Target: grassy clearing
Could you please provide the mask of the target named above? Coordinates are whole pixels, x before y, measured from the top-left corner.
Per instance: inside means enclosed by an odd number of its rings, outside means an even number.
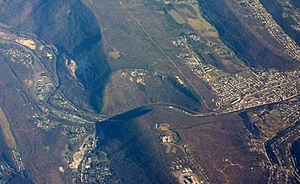
[[[6,116],[1,107],[0,108],[0,125],[6,142],[8,147],[11,148],[15,148],[17,147],[16,142],[11,130],[9,122]]]

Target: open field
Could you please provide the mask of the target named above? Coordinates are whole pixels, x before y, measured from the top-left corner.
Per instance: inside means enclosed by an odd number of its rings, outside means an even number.
[[[16,141],[14,137],[11,129],[10,124],[6,116],[1,107],[0,108],[0,125],[4,136],[7,143],[8,147],[12,149],[17,147]]]

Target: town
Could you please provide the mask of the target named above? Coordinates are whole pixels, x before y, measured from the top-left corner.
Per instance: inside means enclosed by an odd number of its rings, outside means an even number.
[[[198,56],[193,50],[193,46],[190,44],[190,40],[196,41],[197,35],[193,34],[184,35],[171,42],[177,47],[182,47],[184,52],[179,54],[178,57],[183,59],[186,65],[205,82],[209,85],[216,98],[214,99],[217,106],[217,108],[213,111],[233,112],[254,107],[282,101],[296,97],[299,93],[297,84],[299,83],[300,71],[285,72],[281,72],[274,69],[267,70],[250,68],[235,74],[229,74],[209,64],[204,64]]]
[[[291,143],[298,137],[299,129],[299,125],[300,115],[299,111],[300,107],[300,103],[297,98],[297,100],[292,100],[267,107],[248,112],[246,116],[249,116],[249,120],[246,120],[248,124],[249,122],[253,125],[248,125],[249,127],[254,126],[254,128],[249,128],[249,141],[250,151],[258,153],[264,155],[267,159],[260,163],[262,167],[268,169],[271,174],[269,180],[271,183],[277,181],[286,182],[291,173],[296,179],[299,183],[300,179],[299,174],[295,163],[295,159],[291,155]]]

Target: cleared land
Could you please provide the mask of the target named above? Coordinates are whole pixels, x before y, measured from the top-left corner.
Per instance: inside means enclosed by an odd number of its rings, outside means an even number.
[[[0,125],[6,142],[8,147],[11,148],[16,148],[17,146],[16,141],[12,133],[9,122],[6,116],[1,107],[0,108]]]

